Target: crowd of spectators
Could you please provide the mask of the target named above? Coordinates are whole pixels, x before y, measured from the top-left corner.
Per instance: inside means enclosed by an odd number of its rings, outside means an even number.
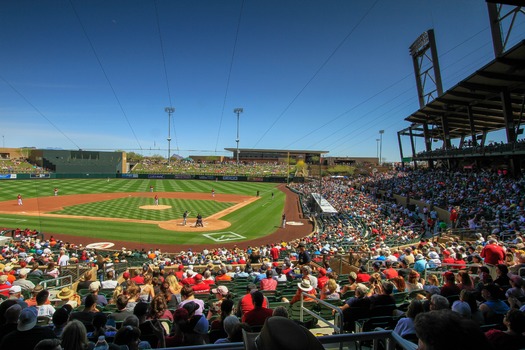
[[[25,159],[21,158],[14,159],[0,159],[0,174],[7,174],[30,173],[41,173],[45,172],[40,166],[34,165],[30,163]]]
[[[242,162],[238,165],[236,161],[212,162],[198,162],[186,160],[179,160],[168,163],[166,160],[157,160],[148,158],[144,158],[141,162],[134,166],[131,173],[160,173],[196,175],[235,176],[256,176],[261,177],[276,176],[280,177],[287,176],[288,171],[293,171],[295,167],[283,163],[275,162],[262,163],[256,162]]]
[[[56,345],[71,349],[93,348],[102,335],[110,348],[132,349],[241,341],[242,330],[260,329],[268,318],[287,316],[288,308],[274,307],[262,291],[279,290],[284,284],[293,292],[278,301],[292,305],[299,301],[302,292],[327,300],[339,300],[347,330],[353,330],[357,319],[380,315],[402,314],[395,331],[410,339],[417,337],[425,343],[436,342],[431,332],[420,324],[433,318],[462,329],[481,331],[480,326],[496,324],[481,340],[507,349],[520,348],[524,345],[525,307],[525,245],[520,232],[523,213],[523,179],[512,179],[497,173],[398,171],[351,179],[324,179],[321,189],[316,182],[292,185],[303,196],[319,191],[339,211],[337,215],[317,216],[319,230],[307,237],[289,242],[270,242],[266,245],[244,249],[211,248],[198,251],[191,250],[168,254],[158,250],[129,250],[125,248],[111,253],[91,250],[81,246],[16,230],[15,239],[0,250],[0,295],[4,300],[0,305],[0,348],[30,349]],[[479,234],[469,241],[434,237],[429,222],[434,206],[457,211],[457,220],[447,222],[447,227],[464,226],[475,231],[489,224],[490,235]],[[52,290],[32,281],[37,277],[55,280],[74,264],[90,267],[74,285]],[[360,269],[342,277],[332,270],[329,261],[335,254],[348,254],[350,245],[355,252],[361,252]],[[411,210],[388,199],[397,194],[427,203],[428,209]],[[115,266],[126,262],[135,267],[120,274]],[[240,282],[246,293],[233,287]],[[206,304],[202,296],[215,298]],[[469,225],[473,217],[479,226]],[[132,264],[139,260],[146,263],[138,266]],[[411,301],[403,307],[401,301]]]

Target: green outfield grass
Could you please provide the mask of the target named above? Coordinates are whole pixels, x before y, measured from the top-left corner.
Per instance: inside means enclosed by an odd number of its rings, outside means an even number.
[[[284,194],[276,189],[278,184],[266,183],[184,180],[111,179],[108,183],[106,179],[43,179],[41,180],[12,180],[0,181],[0,201],[15,200],[19,192],[24,199],[47,196],[52,196],[54,187],[59,188],[59,195],[125,192],[148,192],[151,185],[156,192],[193,192],[210,193],[212,188],[218,193],[249,195],[254,196],[258,190],[262,198],[222,218],[232,224],[225,231],[234,233],[230,238],[237,237],[229,243],[252,239],[273,233],[279,224],[284,206]],[[209,232],[178,232],[161,229],[155,224],[148,224],[74,219],[70,218],[53,218],[42,216],[27,216],[0,214],[0,227],[13,228],[34,228],[47,234],[64,234],[87,237],[101,241],[119,240],[153,244],[209,244],[220,245],[220,243],[211,239]],[[184,210],[189,210],[192,214],[189,223],[194,223],[194,216],[198,211],[205,217],[229,207],[233,204],[211,201],[161,198],[161,204],[171,205],[174,210],[148,211],[137,209],[140,205],[153,204],[149,195],[147,198],[135,197],[84,204],[65,208],[60,214],[123,218],[159,221],[181,218]],[[274,199],[270,199],[273,191]]]

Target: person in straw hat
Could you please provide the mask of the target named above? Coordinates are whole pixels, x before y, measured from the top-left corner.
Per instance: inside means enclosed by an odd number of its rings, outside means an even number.
[[[61,291],[55,296],[62,301],[60,305],[68,304],[72,306],[74,308],[78,307],[81,303],[81,299],[80,296],[71,289],[69,287],[65,287],[61,289]]]

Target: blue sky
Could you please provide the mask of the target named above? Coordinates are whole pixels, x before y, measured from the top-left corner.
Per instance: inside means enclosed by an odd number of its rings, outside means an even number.
[[[184,156],[201,154],[228,155],[223,148],[236,146],[236,107],[243,107],[240,123],[240,148],[250,148],[327,150],[330,156],[377,156],[378,130],[384,129],[382,157],[387,161],[400,161],[396,132],[408,126],[404,118],[418,109],[414,74],[408,47],[425,30],[434,27],[445,91],[494,58],[485,0],[438,1],[422,0],[391,1],[385,0],[354,1],[342,0],[184,0],[67,0],[0,0],[0,131],[2,146],[75,149],[124,150],[146,154],[167,154],[168,116],[164,108],[171,105],[176,108],[171,123],[171,150]],[[525,16],[520,16],[509,46],[525,38]]]

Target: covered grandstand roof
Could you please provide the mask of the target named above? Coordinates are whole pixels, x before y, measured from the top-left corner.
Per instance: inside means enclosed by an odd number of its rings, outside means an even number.
[[[450,139],[472,134],[468,111],[470,105],[473,118],[473,123],[476,133],[495,131],[505,128],[504,107],[501,96],[501,92],[508,91],[510,95],[512,113],[515,125],[519,120],[525,93],[525,39],[459,83],[431,102],[409,116],[404,120],[411,122],[413,126],[428,123],[429,127],[429,137],[442,140],[444,136],[441,118],[447,116]],[[521,121],[522,126],[525,121]]]
[[[311,150],[293,150],[267,149],[263,149],[243,148],[239,148],[240,153],[247,152],[256,152],[277,153],[288,153],[286,152],[295,153],[307,153],[311,154],[313,153],[320,154],[324,154],[329,153],[329,151]],[[236,152],[238,150],[235,148],[225,148],[225,150],[232,152]]]

